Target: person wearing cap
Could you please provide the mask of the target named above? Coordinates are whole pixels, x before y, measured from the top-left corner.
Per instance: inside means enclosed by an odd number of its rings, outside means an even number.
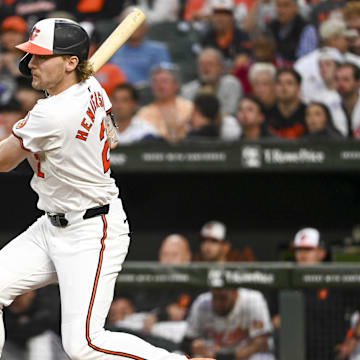
[[[216,357],[217,360],[239,360],[244,359],[257,360],[274,360],[271,337],[272,327],[267,303],[261,291],[244,288],[236,288],[228,286],[224,276],[209,278],[210,291],[199,295],[192,304],[187,320],[188,326],[181,346],[184,351],[194,356]]]
[[[23,18],[19,16],[10,16],[5,18],[1,24],[0,33],[0,47],[2,50],[0,54],[0,83],[4,84],[8,90],[9,94],[15,94],[16,85],[15,78],[21,75],[18,66],[18,65],[23,54],[21,50],[18,49],[14,46],[26,40],[25,39],[27,34],[27,24]]]
[[[245,261],[255,261],[256,259],[253,252],[249,247],[245,247],[242,251],[232,248],[231,244],[226,237],[226,226],[222,222],[213,220],[205,223],[200,230],[200,251],[194,255],[194,261],[224,262]]]
[[[128,252],[130,227],[119,194],[119,190],[110,174],[110,163],[109,152],[113,145],[111,113],[111,103],[105,91],[93,75],[93,68],[88,60],[89,38],[85,30],[76,22],[60,18],[39,20],[33,27],[28,41],[16,46],[26,53],[19,64],[19,69],[24,76],[32,76],[32,87],[47,92],[47,97],[38,101],[30,112],[13,126],[12,134],[0,143],[0,172],[9,172],[27,158],[33,170],[31,185],[38,196],[38,207],[43,213],[31,226],[0,250],[0,354],[5,344],[5,327],[3,321],[3,309],[11,304],[17,296],[53,283],[58,283],[60,289],[62,318],[61,329],[63,347],[70,359],[95,360],[107,360],[111,357],[129,357],[133,359],[172,360],[186,360],[186,356],[169,352],[126,333],[105,331],[104,326],[106,317],[113,298],[116,279]]]
[[[200,47],[205,48],[210,47],[215,48],[221,51],[224,58],[226,71],[230,71],[233,66],[237,61],[238,57],[248,55],[250,51],[250,38],[248,33],[238,27],[235,22],[234,15],[235,4],[233,0],[210,0],[211,15],[210,18],[211,26],[204,34],[200,41]]]
[[[193,109],[193,102],[184,98],[178,94],[181,84],[179,67],[175,64],[162,62],[154,67],[151,72],[151,87],[154,100],[151,104],[141,107],[136,116],[150,123],[156,129],[160,136],[170,142],[177,142],[183,139],[187,134]]]
[[[320,234],[318,230],[314,228],[305,228],[298,231],[295,236],[292,246],[295,252],[296,263],[309,265],[312,264],[321,263],[325,258],[327,253],[323,243],[320,239]]]
[[[151,78],[151,69],[162,62],[171,62],[171,57],[167,46],[159,42],[147,39],[146,34],[148,31],[148,25],[145,21],[130,37],[126,43],[116,52],[110,60],[111,63],[119,67],[124,73],[127,79],[127,81],[139,88],[141,88],[149,85]],[[121,14],[119,18],[119,22],[123,20],[132,10],[132,8],[128,6]]]

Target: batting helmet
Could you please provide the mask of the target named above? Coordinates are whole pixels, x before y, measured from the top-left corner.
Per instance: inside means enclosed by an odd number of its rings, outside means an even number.
[[[28,66],[29,63],[33,54],[40,55],[74,55],[78,57],[80,62],[88,58],[89,48],[89,37],[86,31],[77,23],[71,20],[59,18],[49,18],[37,22],[32,28],[29,39],[27,42],[18,45],[15,47],[27,53],[21,60],[19,64],[19,69],[22,74],[26,76],[31,76],[31,72]]]

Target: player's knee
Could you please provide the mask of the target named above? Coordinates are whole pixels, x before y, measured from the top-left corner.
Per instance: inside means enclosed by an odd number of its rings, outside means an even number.
[[[73,360],[84,360],[88,359],[89,354],[90,350],[88,343],[87,344],[86,339],[82,340],[78,338],[63,337],[63,347],[67,355]]]

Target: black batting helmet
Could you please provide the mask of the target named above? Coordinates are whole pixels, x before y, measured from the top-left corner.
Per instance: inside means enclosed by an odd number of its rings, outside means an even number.
[[[89,48],[89,37],[86,31],[77,23],[71,20],[60,18],[49,18],[37,22],[32,29],[29,39],[27,42],[18,45],[15,47],[27,53],[21,60],[19,64],[19,69],[22,74],[26,76],[32,76],[28,65],[33,54],[40,55],[74,55],[78,57],[80,62],[88,58]]]

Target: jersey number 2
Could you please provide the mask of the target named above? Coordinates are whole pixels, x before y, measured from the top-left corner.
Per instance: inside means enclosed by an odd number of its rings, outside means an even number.
[[[37,161],[37,176],[43,178],[45,178],[45,176],[43,172],[41,170],[41,165],[40,161],[39,156],[38,154],[34,154],[34,156]]]
[[[102,159],[104,171],[105,174],[110,168],[110,160],[108,157],[109,147],[109,143],[108,139],[106,139],[102,153]],[[104,122],[103,120],[101,124],[100,135],[100,139],[101,141],[104,139],[105,127]]]

